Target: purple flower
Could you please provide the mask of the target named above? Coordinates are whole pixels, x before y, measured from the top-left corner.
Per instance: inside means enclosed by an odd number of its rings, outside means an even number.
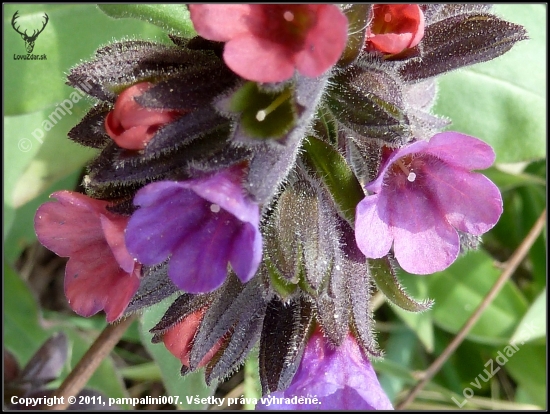
[[[250,280],[254,275],[260,263],[262,250],[262,239],[258,228],[259,222],[259,207],[245,196],[241,184],[243,173],[242,165],[237,165],[208,177],[179,182],[175,181],[162,181],[147,185],[136,194],[133,203],[140,207],[130,219],[126,233],[126,242],[129,250],[142,264],[153,265],[160,263],[170,257],[168,275],[179,288],[190,293],[202,293],[212,291],[222,285],[226,277],[228,261],[242,283]]]
[[[336,348],[330,344],[318,328],[310,339],[305,349],[302,360],[290,386],[284,391],[276,392],[262,398],[255,409],[280,410],[392,410],[393,406],[381,387],[371,364],[353,336],[349,334],[340,346]],[[307,398],[313,402],[310,404],[300,403],[300,396],[302,402]]]
[[[417,274],[428,274],[445,269],[458,257],[460,246],[458,231],[480,236],[491,229],[499,219],[503,208],[501,195],[497,187],[487,177],[469,170],[487,168],[493,163],[495,156],[491,147],[478,139],[455,132],[443,132],[435,135],[429,142],[419,141],[393,152],[385,162],[378,177],[364,187],[373,194],[364,198],[357,206],[355,232],[358,247],[369,258],[380,258],[387,254],[393,244],[396,259],[405,271]]]

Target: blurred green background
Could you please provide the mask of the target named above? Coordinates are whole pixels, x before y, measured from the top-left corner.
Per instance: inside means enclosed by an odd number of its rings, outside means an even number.
[[[79,182],[84,164],[94,156],[94,151],[68,141],[67,133],[81,118],[93,102],[82,97],[66,115],[49,127],[44,123],[60,103],[70,98],[74,90],[63,83],[70,68],[84,60],[90,59],[97,48],[120,39],[146,39],[169,43],[165,28],[188,37],[192,32],[183,5],[103,6],[106,12],[120,19],[109,17],[95,5],[73,4],[4,4],[4,347],[13,354],[22,367],[51,334],[62,329],[70,339],[70,357],[59,380],[50,386],[59,384],[105,325],[104,317],[80,318],[61,304],[46,300],[53,292],[62,297],[63,262],[56,262],[37,245],[32,223],[36,208],[58,189],[74,189]],[[440,95],[434,112],[452,119],[452,129],[479,137],[494,147],[498,162],[485,173],[502,189],[505,212],[496,227],[484,237],[483,248],[460,259],[446,271],[423,277],[402,274],[402,282],[416,299],[435,299],[433,310],[420,314],[407,313],[377,298],[376,316],[380,347],[385,351],[385,359],[374,362],[381,382],[392,401],[397,402],[417,380],[415,373],[426,369],[434,358],[445,348],[489,290],[502,271],[498,264],[507,261],[546,206],[546,4],[503,5],[495,5],[497,15],[526,27],[530,37],[498,59],[445,75],[440,80]],[[409,408],[457,409],[455,401],[467,403],[463,408],[498,409],[546,408],[546,230],[537,240],[524,261],[449,361]],[[223,396],[231,392],[257,397],[257,382],[253,362],[227,387],[207,390],[200,375],[179,377],[180,363],[160,345],[151,345],[148,330],[158,320],[166,303],[148,312],[126,332],[122,345],[103,363],[88,385],[109,397],[157,395],[211,395]],[[46,55],[48,60],[22,61],[15,56],[26,54],[22,38],[12,29],[11,18],[18,10],[21,28],[40,28],[46,12],[50,20],[36,41],[33,54]],[[512,341],[520,348],[496,375],[486,381],[478,379],[489,362]],[[471,388],[475,395],[467,399],[463,390]],[[206,407],[181,405],[177,408],[201,409]]]

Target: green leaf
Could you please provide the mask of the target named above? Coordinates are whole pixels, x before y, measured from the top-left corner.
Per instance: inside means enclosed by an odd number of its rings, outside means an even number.
[[[121,375],[126,379],[138,381],[158,381],[162,380],[162,375],[160,369],[156,363],[151,362],[149,363],[142,363],[142,364],[125,367],[120,370]]]
[[[461,368],[458,363],[460,359],[455,351],[443,365],[437,374],[434,377],[432,381],[451,390],[459,393],[462,389],[460,372]],[[439,329],[434,329],[434,338],[435,354],[440,355],[452,339],[451,335]]]
[[[515,402],[521,404],[535,404],[535,401],[531,398],[529,394],[525,389],[524,387],[520,386],[518,386],[515,391]]]
[[[530,231],[532,227],[543,212],[546,207],[546,188],[539,186],[527,186],[517,190],[522,200],[522,214],[519,218],[525,235]],[[546,238],[543,231],[537,238],[529,252],[529,257],[532,267],[533,282],[530,293],[537,294],[540,290],[546,286],[547,263],[546,256]]]
[[[253,399],[259,400],[262,396],[259,374],[259,364],[258,349],[256,346],[249,354],[246,360],[244,370],[245,374],[244,381],[244,397],[250,401]],[[255,404],[246,403],[242,409],[249,410],[255,410]]]
[[[188,410],[197,410],[206,409],[207,405],[188,404],[186,397],[193,397],[206,398],[214,394],[215,386],[209,387],[205,383],[203,370],[188,374],[182,377],[180,373],[181,367],[181,362],[166,349],[163,343],[159,343],[155,344],[151,343],[152,335],[149,330],[156,325],[173,301],[174,297],[166,299],[158,304],[148,308],[141,317],[141,323],[140,330],[143,344],[147,350],[159,366],[165,387],[168,395],[175,397],[179,397],[177,409]]]
[[[312,126],[315,132],[314,135],[320,138],[325,142],[337,147],[338,143],[338,124],[336,119],[330,110],[327,106],[320,104],[317,109],[317,113],[314,122]]]
[[[529,184],[517,188],[513,191],[503,193],[504,211],[498,223],[485,237],[488,250],[499,252],[501,257],[507,258],[517,249],[542,213],[546,205],[546,188],[542,186]],[[529,251],[529,255],[525,265],[519,269],[518,278],[522,279],[522,289],[527,298],[534,299],[546,285],[546,237],[544,231],[537,239]]]
[[[5,79],[10,79],[5,84],[5,115],[18,115],[37,111],[52,107],[68,98],[73,90],[65,84],[65,75],[70,68],[84,59],[89,59],[98,47],[126,36],[168,42],[170,41],[162,30],[152,24],[133,20],[113,20],[100,11],[95,5],[80,4],[9,4],[4,7],[4,48],[5,52],[4,69]],[[24,43],[19,34],[14,31],[11,25],[11,18],[17,10],[20,16],[17,21],[23,29],[28,28],[31,33],[33,28],[40,28],[44,19],[44,13],[48,13],[49,21],[43,32],[37,38],[33,54],[46,55],[47,60],[24,60],[14,59],[13,55],[26,55]],[[31,124],[35,129],[40,125]]]
[[[392,333],[385,347],[385,359],[396,363],[405,367],[410,367],[418,343],[414,335],[411,331],[404,329],[398,329]],[[395,400],[397,395],[399,394],[405,385],[405,381],[401,377],[386,374],[382,374],[379,378],[380,384],[390,400]]]
[[[265,258],[265,263],[271,284],[275,291],[284,299],[288,298],[297,290],[297,285],[286,280],[279,272],[276,267],[269,258]]]
[[[500,275],[500,271],[494,267],[492,258],[482,251],[473,251],[458,259],[454,264],[444,271],[429,276],[429,295],[435,302],[432,312],[435,323],[446,331],[456,334],[487,294]],[[517,325],[527,309],[526,301],[512,282],[508,281],[497,296],[491,303],[466,337],[471,340],[482,343],[496,345],[508,343]]]
[[[418,337],[425,349],[429,353],[433,353],[434,349],[434,329],[432,312],[428,311],[424,312],[413,312],[407,311],[395,306],[390,307],[394,312]],[[420,297],[429,297],[427,284],[424,278],[418,276],[405,273],[399,275],[401,284],[408,293],[415,298]]]
[[[190,14],[185,4],[98,4],[99,9],[108,15],[114,18],[135,18],[152,23],[164,29],[175,33],[184,37],[195,37],[196,33],[190,18]]]
[[[516,162],[544,158],[546,154],[546,129],[545,125],[546,113],[546,37],[545,33],[546,19],[546,6],[542,4],[505,4],[495,6],[495,11],[509,21],[523,25],[527,29],[530,39],[520,42],[504,55],[492,61],[447,74],[440,78],[440,96],[435,107],[435,113],[447,116],[453,120],[452,129],[478,137],[491,145],[495,150],[498,162]]]
[[[547,403],[546,396],[547,385],[546,378],[546,345],[538,345],[526,344],[522,346],[518,344],[518,351],[511,356],[504,367],[518,385],[531,397],[532,401],[541,407],[545,408]]]
[[[377,287],[386,297],[390,302],[400,308],[410,312],[422,312],[427,310],[432,306],[433,302],[432,300],[427,300],[419,302],[409,296],[401,284],[395,273],[395,270],[387,257],[379,259],[369,259],[369,263],[374,282],[375,282]]]
[[[95,150],[81,146],[70,141],[67,137],[68,131],[77,124],[90,105],[84,102],[81,94],[73,92],[73,101],[68,100],[71,104],[71,113],[54,112],[57,108],[49,108],[38,113],[32,114],[32,123],[25,123],[29,121],[28,116],[6,117],[7,125],[11,134],[6,139],[8,151],[6,161],[8,169],[14,165],[19,174],[7,189],[10,193],[5,194],[8,202],[16,208],[23,205],[42,193],[55,182],[81,168],[96,154]],[[24,164],[25,170],[19,171],[19,160],[26,160],[26,156],[20,149],[22,141],[32,146],[33,157]],[[77,102],[73,108],[73,102]]]
[[[26,115],[13,117],[8,116],[4,118],[4,204],[14,208],[16,204],[13,196],[16,184],[19,178],[27,166],[39,151],[41,143],[33,137],[32,133],[40,126],[43,119],[42,113],[34,113]],[[36,136],[41,136],[38,132]]]
[[[416,312],[418,313],[409,312],[397,307],[392,307],[392,309],[396,314],[417,336],[428,353],[432,353],[434,350],[434,334],[433,319],[430,312]]]
[[[9,266],[4,265],[4,290],[10,294],[4,295],[4,346],[13,353],[21,366],[24,366],[34,353],[38,350],[42,343],[48,339],[49,335],[39,322],[41,318],[39,312],[36,302],[29,289],[16,273]]]
[[[400,364],[390,360],[386,359],[373,359],[372,364],[376,371],[390,375],[394,377],[398,378],[408,385],[414,385],[417,381],[414,376],[412,372],[409,368],[405,367]]]
[[[541,338],[546,338],[546,328],[547,324],[546,313],[546,287],[531,305],[529,309],[519,324],[510,341],[512,343],[521,343],[522,345],[526,342],[535,340]]]
[[[547,181],[533,174],[525,173],[516,173],[514,174],[503,171],[497,167],[492,167],[483,171],[483,174],[497,185],[502,192],[508,192],[523,186],[530,185],[538,185],[545,186]]]
[[[365,196],[361,186],[342,155],[328,144],[314,137],[309,136],[304,142],[303,147],[305,151],[304,155],[304,159],[307,164],[326,185],[338,207],[342,216],[353,226],[355,215],[355,209],[357,205]]]

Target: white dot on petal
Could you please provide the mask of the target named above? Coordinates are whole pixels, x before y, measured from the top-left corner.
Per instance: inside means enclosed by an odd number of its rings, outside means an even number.
[[[284,19],[289,22],[294,20],[294,14],[290,11],[285,11],[283,15]]]
[[[386,22],[390,22],[392,18],[392,15],[390,13],[386,13],[384,16],[385,23]]]
[[[414,172],[410,172],[408,175],[407,180],[410,182],[414,182],[416,178],[416,174]]]
[[[264,110],[259,110],[256,115],[256,119],[260,122],[264,120],[265,119],[267,114],[266,113]]]
[[[218,213],[220,210],[220,206],[216,204],[211,204],[210,208],[211,212],[216,213]]]

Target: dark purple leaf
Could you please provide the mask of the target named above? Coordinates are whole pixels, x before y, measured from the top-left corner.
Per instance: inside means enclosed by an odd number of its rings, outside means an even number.
[[[525,29],[521,26],[502,20],[495,16],[488,14],[469,14],[447,18],[427,27],[422,42],[422,53],[420,57],[407,61],[400,70],[401,75],[408,81],[415,81],[435,76],[462,67],[491,60],[505,53],[517,42],[528,38]]]

